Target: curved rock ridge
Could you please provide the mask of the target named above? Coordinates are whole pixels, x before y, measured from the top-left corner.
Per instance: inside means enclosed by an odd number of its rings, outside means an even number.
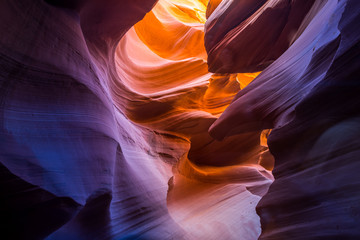
[[[261,219],[262,231],[259,239],[360,239],[360,232],[358,226],[360,222],[359,183],[358,169],[359,165],[358,156],[360,148],[359,127],[360,53],[359,49],[360,39],[359,25],[360,21],[360,2],[355,0],[339,1],[315,1],[302,24],[302,32],[287,50],[244,89],[240,91],[230,105],[210,129],[211,135],[220,139],[236,134],[268,128],[273,128],[268,140],[269,149],[275,158],[275,166],[273,172],[275,180],[257,206],[257,210]],[[251,53],[257,49],[249,47],[243,58],[255,56]],[[235,63],[228,72],[238,71],[237,58],[234,58]],[[235,36],[240,39],[247,39],[247,35],[240,32]],[[214,53],[213,60],[219,56],[214,51],[209,50],[209,60]],[[271,30],[269,21],[264,27]],[[213,68],[222,73],[221,68]],[[211,16],[216,16],[216,9]],[[239,52],[243,45],[238,45]],[[225,18],[232,15],[221,15]],[[273,36],[278,36],[275,30]]]
[[[222,165],[235,164],[236,160],[232,154],[241,150],[257,155],[262,148],[259,144],[260,132],[244,135],[249,143],[245,146],[229,144],[236,139],[229,140],[226,144],[217,142],[210,138],[207,132],[209,126],[226,107],[240,88],[245,86],[258,74],[238,74],[214,75],[207,72],[206,63],[203,58],[204,52],[200,55],[195,52],[186,52],[182,59],[178,55],[173,59],[179,50],[178,46],[183,41],[194,44],[194,48],[199,47],[204,51],[203,46],[197,44],[198,33],[204,35],[199,26],[201,22],[195,13],[189,15],[198,24],[186,25],[190,20],[174,15],[172,7],[176,7],[176,4],[169,5],[168,1],[160,2],[149,14],[124,36],[118,45],[115,60],[121,81],[114,82],[113,92],[116,103],[120,108],[124,108],[127,116],[134,121],[157,131],[178,135],[192,144],[188,157],[195,163],[206,165]],[[172,52],[164,54],[154,47],[160,45],[157,41],[163,42],[163,38],[153,39],[149,47],[146,39],[158,33],[143,27],[154,22],[154,16],[161,16],[163,22],[170,22],[169,26],[161,25],[166,33],[176,30],[172,26],[185,25],[188,29],[189,34],[185,34],[182,39],[174,41],[167,40],[167,49],[173,49]],[[132,95],[131,102],[124,105],[123,100],[119,97],[125,88],[130,90]],[[218,150],[218,154],[229,154],[226,158],[212,155]],[[251,159],[250,155],[240,158],[247,161]],[[255,156],[251,163],[257,163],[259,157]],[[204,151],[204,147],[208,147],[209,151]],[[195,155],[194,151],[202,151]],[[140,36],[145,36],[143,40]],[[174,23],[175,18],[178,22]]]
[[[316,0],[297,0],[293,1],[277,0],[247,0],[241,1],[227,0],[223,0],[216,8],[209,17],[205,27],[205,44],[208,54],[208,63],[210,72],[224,73],[245,72],[256,72],[260,71],[269,65],[281,55],[298,37],[302,32],[308,23],[311,16],[310,10]]]
[[[5,0],[0,2],[0,29],[3,34],[0,38],[0,228],[5,237],[12,239],[242,239],[359,239],[360,208],[359,203],[359,137],[360,2],[356,0],[263,0],[222,0],[109,0],[69,1],[47,0]]]
[[[232,104],[212,126],[210,131],[215,137],[220,139],[227,135],[232,135],[241,132],[281,127],[290,121],[294,115],[294,110],[296,106],[323,78],[324,71],[326,72],[332,61],[340,40],[339,36],[340,32],[335,28],[329,27],[329,23],[334,23],[334,21],[330,21],[332,16],[331,12],[336,7],[335,3],[323,1],[314,5],[311,12],[314,17],[308,26],[290,48],[270,66],[263,71],[252,83],[235,97]],[[264,96],[260,102],[258,96]],[[256,94],[249,94],[249,92],[253,93],[256,88]]]
[[[38,239],[218,239],[224,236],[235,240],[239,235],[250,240],[260,235],[260,223],[254,207],[272,182],[272,159],[263,140],[267,135],[260,130],[235,136],[219,142],[211,138],[207,130],[231,102],[236,93],[255,78],[258,74],[212,74],[207,71],[206,52],[203,44],[205,16],[207,1],[162,0],[155,6],[156,0],[63,1],[5,0],[0,3],[0,28],[5,34],[0,39],[0,101],[1,105],[0,140],[1,184],[1,228],[6,235],[15,238]],[[44,223],[42,229],[37,223]]]
[[[189,148],[180,158],[172,152],[161,152],[166,161],[176,162],[173,169],[174,176],[170,180],[167,202],[170,215],[187,233],[190,239],[220,238],[224,234],[232,238],[240,234],[246,239],[252,239],[259,234],[258,218],[255,214],[233,215],[231,210],[223,214],[223,208],[238,198],[243,200],[236,205],[240,209],[247,208],[251,211],[256,203],[265,192],[271,182],[272,156],[268,155],[267,146],[261,146],[259,142],[261,131],[236,136],[219,143],[208,135],[208,128],[226,108],[238,91],[254,79],[259,74],[212,74],[207,71],[206,54],[202,40],[204,36],[203,27],[205,3],[193,1],[180,1],[184,4],[188,3],[188,8],[183,5],[179,8],[175,1],[159,1],[152,11],[123,37],[118,46],[115,57],[117,71],[121,81],[113,82],[113,98],[118,107],[124,109],[125,114],[133,121],[154,131],[179,137]],[[213,215],[220,215],[230,220],[221,222],[221,230],[217,230],[219,225],[217,217],[209,217]],[[124,89],[131,92],[131,100],[125,104],[123,99]],[[191,188],[197,189],[199,186],[202,190],[202,196],[196,195],[194,200]],[[203,7],[188,13],[184,16],[184,9],[191,9],[193,4]],[[235,228],[236,222],[242,219],[250,224]],[[216,197],[205,197],[213,194],[213,189],[218,189],[219,193]],[[208,214],[202,210],[210,205],[214,206]],[[178,149],[177,145],[172,145],[173,152]],[[201,9],[202,17],[197,16]],[[194,220],[198,227],[194,228]],[[192,202],[192,208],[187,206]],[[235,191],[241,195],[234,195]],[[226,203],[221,204],[223,198]]]

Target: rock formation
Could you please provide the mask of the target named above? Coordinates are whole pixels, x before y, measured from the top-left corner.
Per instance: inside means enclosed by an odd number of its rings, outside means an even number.
[[[359,178],[357,172],[359,166],[358,157],[360,142],[358,137],[359,121],[359,66],[360,14],[358,10],[360,6],[358,1],[315,1],[300,24],[291,22],[300,27],[297,32],[301,31],[289,48],[268,67],[247,87],[236,95],[234,100],[221,116],[210,128],[211,135],[219,139],[235,134],[267,128],[273,128],[268,140],[269,149],[275,158],[275,167],[273,173],[275,180],[268,192],[262,199],[257,207],[262,222],[262,233],[259,239],[359,239],[360,232],[357,226],[360,222],[359,187]],[[225,37],[217,42],[215,49],[208,52],[213,55],[214,62],[221,62],[221,56],[231,42],[236,46],[244,59],[254,57],[253,52],[257,49],[242,44],[248,40],[248,32],[237,26],[236,37],[232,38]],[[264,59],[255,59],[245,65],[240,61],[230,67],[230,72],[262,66],[268,60],[266,55],[261,55]],[[261,23],[252,20],[250,27],[257,29],[264,28],[271,30],[281,23],[272,21]],[[278,39],[275,45],[261,41],[267,52],[273,51],[279,42],[283,42],[282,35],[274,32],[273,39]],[[275,5],[286,1],[266,1]],[[303,7],[310,1],[300,1]],[[240,51],[243,47],[247,48],[248,53]],[[298,1],[290,1],[294,8]],[[214,70],[223,71],[221,65]]]
[[[0,38],[0,169],[0,229],[6,239],[251,239],[359,239],[359,184],[357,156],[360,148],[360,142],[357,138],[359,129],[359,4],[357,0],[262,0],[158,0],[79,0],[75,1],[41,0],[5,0],[0,3],[0,28],[3,34]]]

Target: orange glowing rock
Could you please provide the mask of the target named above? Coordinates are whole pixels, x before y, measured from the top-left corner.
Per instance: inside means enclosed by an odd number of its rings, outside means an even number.
[[[217,226],[206,213],[198,215],[197,211],[208,204],[215,204],[233,192],[240,191],[233,201],[244,196],[244,201],[236,207],[242,208],[253,201],[252,211],[255,215],[255,206],[260,196],[264,194],[272,181],[271,164],[263,160],[268,147],[260,145],[260,130],[228,138],[221,142],[214,140],[208,133],[209,128],[228,106],[239,91],[247,86],[260,73],[213,74],[208,71],[207,54],[204,45],[204,26],[207,1],[180,1],[160,0],[151,12],[126,33],[119,43],[115,54],[116,69],[121,81],[113,83],[118,87],[124,88],[133,98],[123,107],[120,92],[114,92],[114,99],[119,99],[118,105],[132,121],[154,131],[168,134],[177,138],[176,142],[164,139],[163,144],[171,147],[174,151],[160,154],[163,160],[176,162],[172,170],[174,176],[169,180],[168,205],[170,213],[177,223],[186,230],[190,237],[205,236],[203,230],[197,230],[192,227],[194,221],[209,229],[208,234],[219,239],[224,232],[215,229],[210,231],[210,226]],[[250,228],[259,229],[258,219],[249,214]],[[219,196],[208,199],[213,187],[219,191]],[[204,187],[202,196],[193,196],[199,187]],[[213,214],[221,212],[221,204],[211,210]],[[249,232],[244,228],[239,228],[230,234]],[[229,210],[228,218],[238,221],[239,216],[231,215]],[[188,202],[197,201],[198,205],[188,208]],[[224,224],[225,228],[232,225],[232,220]],[[212,1],[211,6],[221,3]],[[258,234],[258,230],[253,230],[254,236]],[[181,156],[176,159],[173,155]],[[234,184],[225,187],[226,184]],[[192,216],[192,220],[187,219]]]
[[[211,138],[207,131],[210,126],[228,106],[236,94],[256,77],[259,73],[239,74],[212,74],[207,71],[206,52],[203,44],[204,32],[204,23],[206,6],[203,1],[173,1],[161,0],[152,10],[123,37],[117,48],[115,60],[117,72],[124,86],[138,100],[130,102],[125,108],[126,115],[132,120],[157,131],[165,132],[179,136],[189,141],[191,145],[188,155],[189,160],[199,164],[214,165],[238,164],[244,162],[258,163],[258,157],[263,147],[259,145],[260,131],[252,134],[230,139],[224,142],[218,142]],[[242,157],[227,153],[231,149],[232,154],[240,150],[245,153]],[[247,139],[247,149],[238,144],[233,144]],[[120,95],[114,98],[119,99]]]
[[[204,27],[208,2],[204,0],[160,0],[155,6],[155,0],[126,0],[48,1],[56,6],[34,0],[8,0],[0,2],[0,27],[8,34],[0,39],[1,62],[4,67],[2,91],[6,93],[3,97],[4,123],[0,147],[4,156],[1,160],[5,170],[19,176],[26,189],[40,188],[33,203],[51,208],[43,196],[50,196],[59,207],[66,218],[56,220],[56,225],[39,230],[29,223],[39,221],[24,221],[24,233],[35,233],[27,238],[42,238],[51,233],[50,238],[62,239],[69,234],[77,238],[111,239],[140,237],[146,239],[196,239],[210,237],[217,239],[240,235],[247,239],[252,239],[260,234],[260,223],[254,208],[273,180],[271,172],[260,159],[267,148],[259,144],[261,132],[257,131],[230,137],[221,142],[210,136],[208,130],[230,104],[237,93],[243,89],[255,78],[257,74],[214,74],[208,71],[207,54],[204,45]],[[46,213],[41,222],[51,222],[55,218]],[[20,205],[9,200],[8,205],[17,210]],[[20,202],[33,202],[24,197]],[[237,211],[246,211],[246,215],[239,215]],[[35,213],[30,219],[40,219]],[[10,194],[14,199],[21,194]],[[220,2],[211,1],[213,7]],[[198,213],[206,208],[211,211]],[[247,224],[238,226],[245,219]],[[32,195],[31,190],[24,195]],[[222,218],[226,222],[219,224]]]
[[[1,67],[0,78],[0,181],[2,234],[17,239],[235,239],[246,240],[293,239],[359,239],[359,186],[360,122],[359,118],[360,40],[360,0],[209,0],[44,0],[0,0],[0,63]],[[270,149],[276,158],[276,168]]]

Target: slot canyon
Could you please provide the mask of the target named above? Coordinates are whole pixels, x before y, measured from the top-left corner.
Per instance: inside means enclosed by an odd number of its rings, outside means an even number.
[[[183,240],[360,240],[360,0],[0,0],[0,175],[0,239],[99,240]]]

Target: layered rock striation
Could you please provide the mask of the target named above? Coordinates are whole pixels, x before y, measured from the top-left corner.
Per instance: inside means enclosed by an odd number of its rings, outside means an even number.
[[[262,0],[224,1],[212,0],[110,0],[68,1],[46,0],[5,0],[0,2],[0,28],[3,34],[0,38],[0,227],[4,236],[14,239],[297,239],[359,239],[360,233],[357,227],[360,222],[358,160],[359,148],[359,79],[360,5],[357,0]]]
[[[240,235],[247,239],[257,238],[260,233],[260,222],[254,208],[272,181],[270,156],[265,157],[268,148],[260,143],[261,130],[232,137],[223,142],[216,141],[208,134],[208,129],[229,104],[237,92],[248,84],[258,74],[211,74],[207,68],[207,54],[203,44],[206,1],[159,1],[157,6],[155,1],[24,1],[1,1],[0,28],[5,34],[0,38],[1,70],[1,126],[0,130],[1,192],[1,227],[4,234],[12,239],[190,239],[233,238]],[[241,221],[247,223],[239,227]]]
[[[261,218],[262,230],[260,239],[359,239],[360,233],[357,226],[360,222],[359,194],[358,157],[360,142],[358,138],[359,120],[359,63],[359,30],[360,17],[358,1],[314,1],[303,17],[293,21],[294,26],[299,26],[288,49],[283,49],[281,55],[276,60],[265,57],[256,59],[256,46],[250,47],[243,44],[248,38],[246,26],[261,30],[268,29],[268,38],[277,39],[277,43],[290,39],[273,32],[281,21],[256,22],[262,17],[254,19],[256,14],[249,17],[251,24],[245,19],[215,43],[213,48],[208,48],[210,64],[210,68],[221,73],[225,69],[229,72],[261,67],[268,59],[270,65],[251,83],[243,90],[238,93],[234,100],[221,116],[210,128],[211,135],[219,139],[238,133],[269,128],[273,128],[268,140],[269,149],[276,159],[273,173],[275,180],[256,208]],[[233,60],[224,65],[227,46],[238,46],[238,51],[243,54],[239,61]],[[271,3],[282,4],[288,3],[294,10],[297,3],[304,7],[312,1],[267,1],[260,9]],[[266,40],[259,47],[266,47],[265,53],[281,50]],[[213,19],[232,18],[232,15],[216,15],[215,9]],[[242,59],[248,57],[253,60],[244,65]],[[226,8],[223,0],[225,12],[230,12],[234,8]],[[210,39],[214,36],[209,27]],[[247,51],[242,51],[243,46],[247,46]],[[221,36],[221,31],[216,36]]]

